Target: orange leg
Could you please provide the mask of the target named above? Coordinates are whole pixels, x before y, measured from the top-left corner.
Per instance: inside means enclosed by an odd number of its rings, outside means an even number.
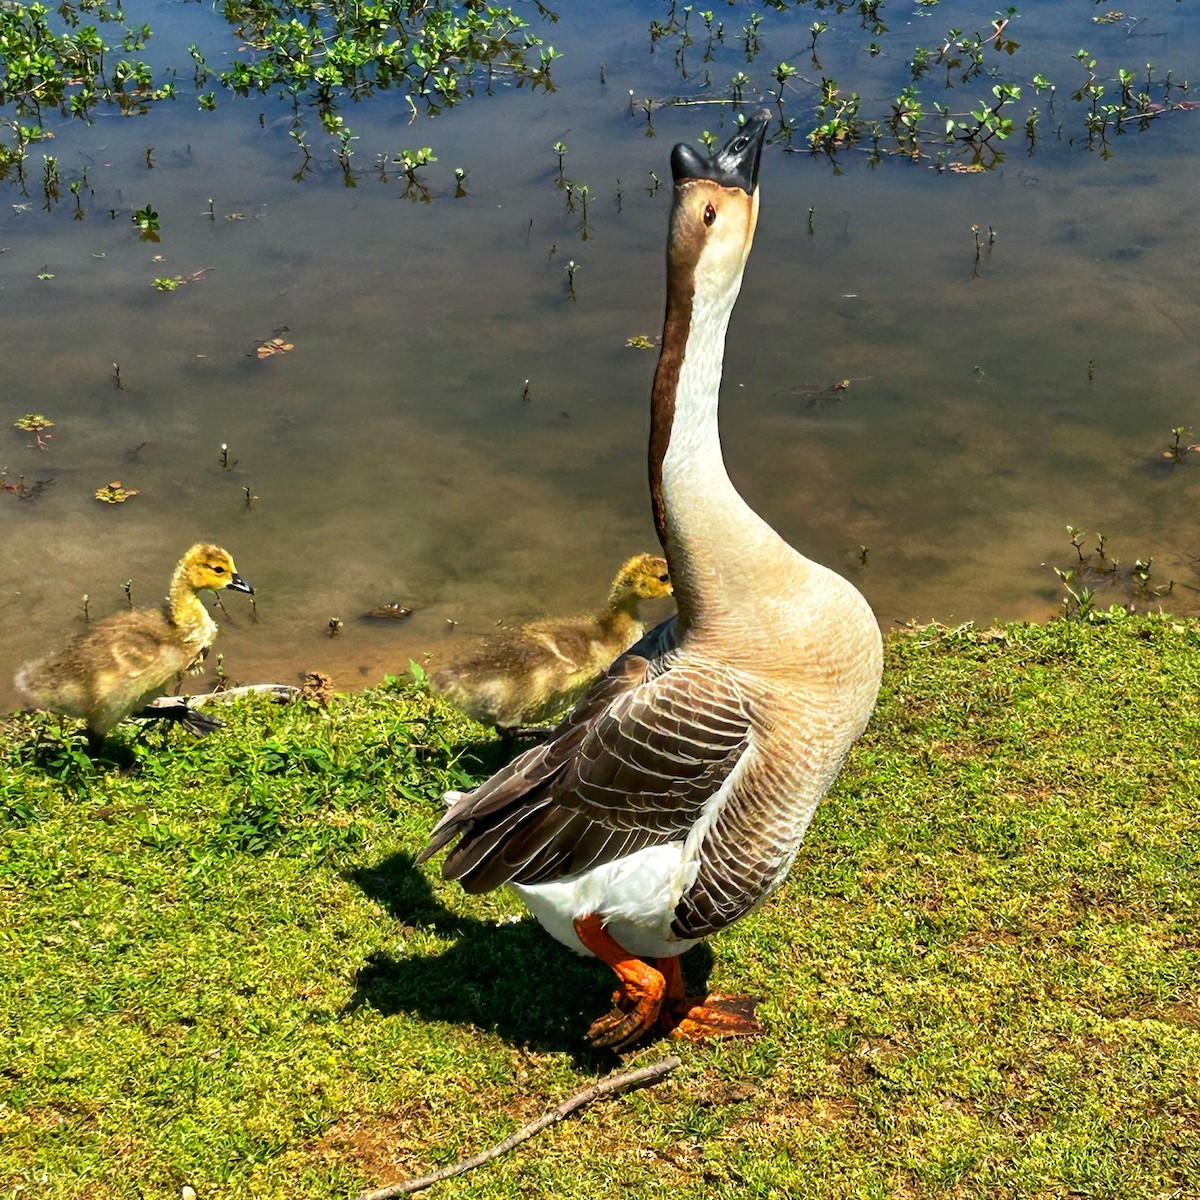
[[[688,997],[685,992],[679,959],[675,957],[656,960],[664,981],[665,995],[658,1020],[674,1039],[693,1040],[714,1037],[755,1036],[763,1031],[755,1016],[755,1008],[762,997],[746,996],[731,996],[715,993],[702,997]]]
[[[596,1020],[589,1029],[587,1036],[594,1046],[621,1049],[637,1040],[654,1026],[659,1017],[664,997],[664,979],[659,970],[630,954],[606,932],[602,918],[591,914],[574,920],[574,929],[584,946],[614,971],[619,981],[619,986],[613,997],[614,1010]]]

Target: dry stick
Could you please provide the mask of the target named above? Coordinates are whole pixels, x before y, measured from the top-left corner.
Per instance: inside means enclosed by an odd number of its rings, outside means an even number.
[[[462,1174],[506,1153],[543,1130],[604,1097],[617,1092],[654,1083],[681,1065],[679,1057],[671,1056],[650,1066],[609,1077],[577,1093],[537,1119],[518,1130],[503,1142],[474,1156],[421,1177],[360,1194],[356,1200],[385,1200],[423,1190],[433,1184]]]
[[[298,698],[301,689],[293,685],[267,683],[232,687],[221,692],[164,696],[159,697],[145,705],[145,709],[174,709],[184,705],[195,708],[211,702],[222,702],[254,694],[268,694],[278,703],[285,703]]]

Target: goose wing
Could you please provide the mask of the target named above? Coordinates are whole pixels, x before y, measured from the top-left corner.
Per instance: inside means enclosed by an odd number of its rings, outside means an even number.
[[[144,678],[159,669],[166,677],[189,666],[202,650],[197,645],[189,645],[178,628],[157,610],[141,609],[111,615],[84,636],[85,652],[94,654],[99,662],[106,654],[115,668]]]
[[[101,696],[119,706],[126,695],[136,698],[166,682],[187,665],[187,655],[177,644],[167,640],[170,630],[158,614],[137,611],[111,616],[70,642],[60,653],[27,667],[22,673],[21,685],[39,703],[81,713]]]
[[[445,877],[459,880],[467,891],[482,892],[505,883],[532,884],[575,874],[650,846],[683,840],[747,751],[750,741],[750,707],[734,675],[716,664],[685,663],[675,651],[651,661],[634,651],[617,660],[581,701],[547,744],[532,748],[470,793],[460,796],[435,829],[421,861],[459,836],[442,869]]]

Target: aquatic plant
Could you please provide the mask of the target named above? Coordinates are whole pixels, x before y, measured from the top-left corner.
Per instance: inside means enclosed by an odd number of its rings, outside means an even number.
[[[38,496],[52,481],[51,479],[37,480],[31,484],[26,484],[24,475],[19,476],[16,482],[9,481],[6,468],[0,471],[0,492],[14,494],[19,500],[29,500]]]
[[[139,489],[125,488],[120,481],[113,481],[97,490],[94,495],[97,500],[113,505],[123,503],[132,497],[140,494]]]
[[[402,150],[392,161],[400,166],[406,180],[405,197],[414,201],[418,200],[428,201],[430,197],[429,190],[417,176],[417,170],[438,160],[429,146],[415,150],[411,149]]]
[[[139,240],[157,243],[161,241],[159,233],[160,226],[158,213],[148,203],[144,208],[135,210],[131,218],[132,222],[138,226],[141,231]]]
[[[972,224],[971,229],[974,239],[974,260],[972,272],[972,277],[978,277],[981,254],[985,244],[981,238],[979,224]],[[996,240],[996,231],[989,225],[986,246],[989,253]]]
[[[1084,553],[1085,532],[1072,525],[1067,525],[1066,530],[1076,555],[1076,563],[1064,568],[1045,563],[1058,579],[1065,593],[1060,602],[1062,616],[1066,619],[1094,623],[1111,620],[1115,614],[1122,615],[1135,611],[1139,604],[1147,608],[1154,602],[1172,593],[1176,582],[1172,579],[1163,584],[1152,582],[1153,557],[1137,557],[1129,571],[1123,570],[1119,560],[1110,556],[1107,551],[1108,536],[1097,532],[1095,551]],[[1120,603],[1110,604],[1106,610],[1099,606],[1097,590],[1102,584],[1114,589],[1124,597]]]
[[[22,416],[14,424],[14,428],[34,434],[36,447],[44,452],[47,448],[46,443],[54,435],[44,432],[49,428],[53,427],[54,423],[41,414],[30,413]]]
[[[1162,452],[1162,457],[1171,460],[1173,464],[1179,464],[1183,462],[1185,457],[1189,452],[1200,451],[1200,444],[1182,444],[1185,437],[1189,436],[1186,426],[1181,425],[1172,427],[1170,432],[1173,439],[1171,446]]]
[[[198,45],[188,46],[196,102],[203,111],[217,107],[216,90],[200,90],[215,77],[223,89],[236,95],[275,94],[294,101],[298,116],[309,103],[339,144],[338,156],[348,174],[349,143],[354,136],[335,113],[340,104],[392,88],[402,89],[412,109],[435,114],[475,94],[478,87],[490,91],[498,71],[519,86],[551,88],[551,66],[558,53],[532,33],[510,5],[458,5],[449,0],[375,0],[369,5],[350,0],[222,0],[216,5],[248,53],[214,73]],[[175,98],[181,69],[168,65],[157,87],[153,67],[132,55],[143,50],[153,34],[149,24],[126,24],[126,14],[117,0],[65,0],[56,8],[13,0],[0,6],[0,107],[13,104],[18,118],[38,117],[37,125],[10,121],[11,141],[0,144],[0,180],[11,173],[23,183],[26,147],[49,136],[40,121],[45,111],[91,120],[98,107],[113,105],[125,113],[144,113],[153,103]],[[537,2],[538,13],[551,22],[558,16]],[[56,164],[45,178],[57,190]],[[146,165],[153,168],[152,147],[146,150]]]
[[[809,78],[799,66],[785,60],[764,68],[755,60],[777,43],[775,25],[794,43],[805,0],[778,0],[741,32],[737,71],[724,88],[713,87],[707,65],[702,80],[714,98],[648,97],[639,102],[645,112],[657,104],[725,103],[735,108],[756,94],[773,99],[779,115],[778,141],[826,155],[832,161],[850,151],[866,152],[874,164],[886,156],[933,161],[941,169],[989,170],[1005,159],[1004,143],[1022,127],[1028,152],[1035,153],[1043,111],[1033,100],[1048,101],[1048,112],[1054,115],[1058,89],[1037,60],[1042,38],[1017,38],[1020,14],[1013,4],[972,28],[952,26],[945,34],[913,46],[908,31],[915,28],[907,9],[890,34],[885,0],[851,2],[812,0],[821,17],[807,27],[807,51],[817,77]],[[1055,138],[1109,155],[1113,138],[1128,130],[1145,129],[1154,118],[1196,107],[1186,100],[1187,82],[1157,76],[1152,65],[1143,74],[1121,65],[1105,68],[1099,56],[1081,49],[1073,55],[1086,72],[1082,83],[1070,94],[1077,135],[1059,125]],[[861,50],[874,59],[884,53],[907,62],[910,77],[885,110],[868,111],[860,96]],[[671,3],[668,17],[650,22],[650,43],[656,50],[674,45],[679,74],[694,87],[698,76],[688,65],[691,7]],[[722,25],[710,10],[702,14],[708,36],[703,56],[705,65],[735,58]],[[1080,38],[1096,24],[1124,23],[1130,31],[1139,19],[1117,12],[1109,22],[1080,23]],[[842,86],[822,60],[827,45],[829,66],[855,74],[851,87]],[[968,93],[967,103],[952,104],[947,93]],[[880,95],[874,76],[863,94]],[[921,1],[920,8],[933,10],[938,0]]]
[[[1045,73],[1053,60],[1038,60],[1040,37],[1017,37],[1022,15],[1011,5],[977,22],[913,42],[911,19],[891,20],[885,0],[810,0],[820,19],[801,23],[807,0],[772,0],[764,12],[752,12],[736,36],[709,10],[701,12],[703,36],[692,26],[693,6],[671,3],[649,26],[652,49],[672,49],[680,77],[689,84],[686,96],[630,96],[630,111],[641,113],[652,136],[654,110],[665,104],[738,103],[769,95],[779,111],[778,139],[831,157],[854,151],[921,160],[959,161],[986,171],[1004,159],[1006,143],[1021,129],[1029,154],[1042,143],[1041,124],[1048,114],[1061,119],[1053,140],[1111,155],[1115,137],[1191,107],[1187,83],[1150,65],[1110,64],[1087,48],[1074,53],[1082,78],[1061,88]],[[11,0],[0,7],[0,108],[11,106],[14,114],[0,125],[0,175],[24,186],[27,149],[54,133],[45,124],[53,112],[90,121],[103,105],[136,114],[177,95],[188,75],[200,110],[215,109],[219,95],[273,95],[292,102],[298,128],[290,131],[305,157],[297,176],[307,171],[313,154],[303,132],[310,112],[335,143],[334,154],[350,183],[353,134],[344,117],[346,105],[395,88],[414,114],[435,115],[497,83],[551,90],[555,48],[544,44],[513,6],[400,0],[218,0],[216,7],[241,43],[234,57],[216,71],[196,44],[187,46],[188,66],[168,61],[156,69],[138,56],[154,36],[150,25],[130,23],[117,0],[66,0],[56,8]],[[892,99],[864,104],[860,95],[881,96],[876,79],[862,76],[862,53],[906,64],[909,78]],[[1080,20],[1079,39],[1117,25],[1132,33],[1140,19],[1113,11]],[[784,60],[765,67],[759,62],[773,46],[794,45],[799,32],[811,69]],[[56,203],[65,179],[55,155],[43,159],[43,187],[47,208]],[[703,46],[704,76],[689,66],[689,50]],[[558,15],[534,0],[539,17],[553,23]],[[565,142],[555,142],[561,184]],[[73,187],[77,220],[82,214],[81,188]],[[723,87],[713,65],[729,64]],[[154,167],[153,147],[146,148],[146,166]]]

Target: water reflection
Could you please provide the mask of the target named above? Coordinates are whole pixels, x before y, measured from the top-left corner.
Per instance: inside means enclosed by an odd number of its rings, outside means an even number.
[[[71,629],[84,591],[95,613],[122,608],[129,577],[137,604],[160,596],[180,546],[205,538],[227,545],[259,592],[259,625],[231,609],[219,645],[228,674],[243,683],[324,670],[343,688],[369,684],[443,644],[549,612],[586,611],[623,558],[655,547],[644,482],[652,351],[625,343],[660,326],[666,190],[653,191],[671,145],[725,119],[718,109],[656,108],[649,140],[623,98],[679,86],[669,55],[648,59],[623,10],[604,18],[566,13],[554,32],[564,68],[554,96],[515,91],[410,130],[401,105],[375,104],[353,111],[362,178],[349,190],[335,161],[320,161],[299,184],[286,111],[264,99],[262,126],[233,104],[197,119],[178,109],[62,130],[54,148],[66,170],[88,164],[88,215],[7,208],[0,215],[5,379],[0,466],[51,485],[29,502],[0,493],[5,568],[0,587],[0,700],[9,701],[12,668]],[[1200,454],[1163,468],[1172,426],[1200,427],[1193,400],[1200,296],[1193,120],[1184,113],[1104,160],[1064,148],[973,177],[849,157],[836,175],[823,160],[767,150],[759,232],[727,350],[722,426],[731,474],[752,505],[804,552],[846,572],[871,600],[880,620],[1049,617],[1064,594],[1050,567],[1074,561],[1066,525],[1101,533],[1122,564],[1150,559],[1175,611],[1200,612],[1195,520]],[[366,170],[377,154],[435,141],[439,163],[423,172],[431,203],[412,203]],[[557,140],[568,144],[567,177],[589,188],[588,241],[557,184]],[[27,411],[56,421],[45,452],[11,424]],[[128,212],[152,203],[163,241],[141,243]],[[115,479],[142,493],[121,506],[98,504],[94,490]],[[391,600],[415,610],[405,622],[360,621],[360,614]],[[997,233],[976,267],[973,225]],[[260,359],[256,347],[276,337],[295,349]],[[152,281],[177,275],[189,281],[165,294]],[[466,197],[455,198],[454,166],[464,167]],[[1181,30],[1178,52],[1194,51],[1196,34]],[[566,262],[580,263],[570,301]]]

